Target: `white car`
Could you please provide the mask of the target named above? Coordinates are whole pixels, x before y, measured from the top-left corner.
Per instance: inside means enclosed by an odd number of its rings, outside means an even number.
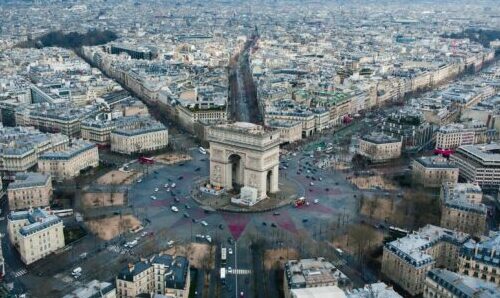
[[[164,188],[168,188],[169,186],[169,184],[167,182],[164,186]]]
[[[138,179],[137,182],[137,183],[141,183],[142,181],[142,179]]]
[[[157,192],[159,191],[159,188],[155,188],[154,191]]]
[[[176,183],[172,183],[171,187],[174,188],[176,187]]]
[[[154,195],[150,196],[150,197],[152,200],[156,200],[157,199],[156,196],[152,196]]]
[[[172,189],[168,188],[167,187],[166,192],[170,192],[171,190]]]
[[[318,198],[317,200],[316,198],[313,202],[315,203],[313,204],[318,204],[319,202]]]
[[[205,238],[210,244],[212,241],[212,239],[210,235],[206,235]]]
[[[310,186],[314,186],[314,183],[312,182],[310,182]]]
[[[179,211],[177,207],[176,206],[172,206],[171,209],[173,212],[178,212]]]
[[[229,254],[233,254],[233,252],[232,248],[228,248],[228,252]]]
[[[232,267],[228,267],[227,269],[227,273],[231,274],[232,272]]]
[[[208,223],[205,221],[201,221],[201,223],[200,221],[201,225],[206,226],[208,226]]]

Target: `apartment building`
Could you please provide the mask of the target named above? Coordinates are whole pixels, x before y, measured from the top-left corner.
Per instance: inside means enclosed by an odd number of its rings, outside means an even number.
[[[466,276],[444,269],[438,269],[436,268],[429,271],[426,277],[423,295],[424,298],[441,298],[450,297],[473,298],[491,298],[498,297],[498,293],[500,293],[500,288],[493,283],[488,282],[479,279]]]
[[[69,142],[69,138],[61,134],[49,134],[43,133],[31,127],[0,127],[0,170],[7,172],[24,172],[36,165],[40,154],[50,150],[58,150],[66,147]]]
[[[148,117],[128,117],[123,119],[118,123],[116,128],[112,131],[110,136],[111,148],[112,151],[124,154],[129,154],[147,152],[163,149],[168,145],[168,129],[162,124]]]
[[[402,144],[401,140],[381,133],[373,133],[369,135],[362,136],[359,141],[359,146],[358,153],[363,156],[369,159],[373,162],[385,162],[390,160],[399,158],[401,155]]]
[[[500,143],[492,143],[490,144],[466,145],[460,146],[454,154],[450,156],[450,160],[455,163],[459,170],[460,176],[469,182],[473,182],[478,184],[483,188],[493,188],[497,189],[500,185]]]
[[[478,184],[464,183],[457,183],[447,182],[449,183],[444,183],[441,189],[441,226],[446,228],[463,232],[478,237],[485,234],[487,222],[487,207],[481,203],[482,199],[482,191]]]
[[[496,231],[494,232],[490,232],[490,236],[484,236],[478,241],[470,239],[463,245],[460,251],[459,264],[458,271],[462,274],[500,285],[500,232]]]
[[[434,126],[426,122],[425,121],[422,113],[410,109],[406,109],[401,111],[390,114],[380,125],[381,131],[388,135],[401,139],[403,150],[408,151],[417,151],[432,141],[434,130]]]
[[[67,149],[56,151],[46,152],[39,157],[38,166],[38,171],[45,174],[50,174],[53,179],[60,181],[67,179],[71,179],[79,175],[81,171],[98,166],[99,160],[98,150],[95,144],[79,139],[73,141]]]
[[[459,124],[455,123],[446,125],[441,127],[436,133],[436,148],[443,149],[454,149],[462,145],[469,145],[478,143],[482,143],[486,142],[487,138],[487,128],[485,124],[477,122],[473,122],[465,124]]]
[[[28,172],[26,173],[20,173],[16,174],[14,182],[10,183],[7,189],[7,194],[10,210],[15,210],[26,209],[34,207],[42,207],[49,206],[50,200],[52,196],[52,183],[50,175],[46,175],[35,172]]]
[[[63,223],[61,219],[49,211],[38,208],[25,211],[12,211],[7,217],[7,229],[11,244],[17,248],[23,262],[28,265],[48,255],[65,246],[65,240],[63,230]]]
[[[408,293],[413,296],[421,294],[424,289],[424,283],[427,272],[435,267],[444,267],[455,271],[458,267],[458,260],[460,247],[464,243],[471,237],[467,234],[431,225],[427,225],[419,230],[402,238],[393,241],[386,244],[383,249],[382,267],[381,271],[384,276],[397,284]]]
[[[310,288],[314,288],[315,291],[319,288],[323,288],[327,291],[332,291],[339,288],[345,288],[350,287],[351,283],[347,276],[335,267],[332,263],[325,260],[324,258],[319,257],[312,259],[290,260],[285,264],[284,281],[284,286],[283,284],[285,298],[297,297],[302,292]]]
[[[443,183],[448,182],[452,182],[457,183],[459,175],[459,170],[457,166],[449,162],[446,158],[439,156],[424,156],[415,159],[412,163],[412,176],[414,181],[426,187],[440,187]]]
[[[184,257],[159,254],[154,256],[147,260],[143,260],[133,265],[131,264],[120,272],[116,278],[117,298],[133,298],[140,295],[153,294],[164,295],[168,297],[181,298],[185,298],[189,296],[190,279],[189,268],[189,261]]]
[[[281,144],[294,143],[292,142],[298,141],[302,139],[302,125],[299,121],[272,120],[267,122],[267,126],[277,130],[280,132],[280,136]]]

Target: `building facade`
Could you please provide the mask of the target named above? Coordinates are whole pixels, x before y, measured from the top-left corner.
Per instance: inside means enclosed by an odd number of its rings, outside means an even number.
[[[16,174],[14,182],[10,183],[7,189],[7,194],[10,210],[16,210],[49,206],[50,200],[52,196],[52,182],[50,176],[34,172],[28,172],[26,173],[20,173]]]
[[[28,265],[52,253],[65,246],[65,240],[63,230],[63,223],[61,219],[49,211],[38,208],[25,211],[12,211],[8,216],[7,230],[11,244],[17,249],[23,262]]]
[[[416,232],[388,243],[384,246],[381,272],[384,276],[397,284],[408,293],[413,296],[421,294],[424,289],[424,283],[427,272],[436,267],[444,267],[455,271],[458,267],[458,258],[461,245],[471,237],[463,232],[458,232],[431,225],[427,225]]]
[[[110,137],[111,149],[112,151],[124,154],[129,154],[147,152],[163,149],[168,145],[168,130],[164,125],[148,117],[127,117],[126,119],[122,119],[115,129],[111,133]]]
[[[487,138],[487,129],[486,125],[477,123],[470,123],[466,125],[462,124],[454,124],[456,123],[443,126],[436,132],[436,148],[445,149],[454,149],[462,145],[468,145],[485,142]]]
[[[38,162],[38,171],[42,173],[51,175],[53,179],[60,181],[67,179],[71,179],[78,176],[82,170],[97,167],[99,163],[99,156],[97,147],[95,144],[81,140],[74,140],[69,147],[64,150],[47,152],[41,155]]]
[[[190,279],[189,268],[189,261],[184,257],[159,254],[154,256],[147,260],[140,261],[133,265],[131,264],[120,272],[116,278],[116,290],[118,298],[134,298],[139,295],[150,294],[164,295],[168,297],[181,298],[187,298],[189,295]]]
[[[476,237],[484,235],[487,223],[487,207],[482,202],[482,190],[477,184],[463,183],[444,183],[441,189],[441,226],[446,228],[463,232]]]
[[[450,160],[456,164],[460,171],[460,176],[467,181],[479,184],[483,189],[488,188],[497,189],[500,185],[500,143],[490,143],[492,144],[469,145],[460,146],[455,153],[450,156]]]
[[[473,277],[500,285],[500,232],[496,231],[497,232],[490,232],[489,237],[484,237],[479,241],[477,242],[471,239],[464,244],[460,250],[459,267],[459,272],[464,275]]]
[[[369,135],[362,136],[359,141],[359,146],[358,153],[363,156],[369,159],[373,162],[385,162],[390,160],[399,158],[401,156],[402,144],[401,140],[381,133],[373,133]]]
[[[426,187],[439,187],[446,182],[450,182],[457,183],[459,175],[459,171],[458,167],[451,163],[445,158],[440,156],[432,156],[428,157],[424,156],[425,157],[420,157],[414,160],[412,164],[412,177],[414,181]]]

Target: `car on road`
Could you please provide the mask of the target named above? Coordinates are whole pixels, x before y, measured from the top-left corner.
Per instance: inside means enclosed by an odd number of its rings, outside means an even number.
[[[203,220],[204,221],[199,222],[202,224],[200,225],[207,226],[208,226],[208,223],[207,222]]]
[[[275,228],[277,227],[275,223],[272,223],[271,226]]]
[[[308,220],[309,219],[305,218],[303,219],[302,220],[303,224],[304,223],[308,222]]]
[[[185,218],[189,218],[191,216],[189,214],[185,212],[184,214],[183,212],[183,215]]]
[[[178,180],[182,180],[184,177],[183,176],[179,176],[178,179]]]
[[[156,196],[152,196],[154,195],[150,196],[150,197],[152,200],[156,200],[157,199]]]
[[[191,208],[189,204],[186,204],[184,205],[186,209],[190,209]]]
[[[314,182],[311,181],[310,184],[310,186],[314,186]]]
[[[177,187],[176,186],[176,183],[172,183],[171,186],[173,188]]]
[[[264,226],[267,226],[267,223],[266,222],[262,222],[263,227]]]
[[[273,212],[274,217],[275,216],[279,216],[281,214],[278,212]]]
[[[135,182],[140,183],[142,182],[142,179],[139,179]]]
[[[157,192],[159,191],[159,188],[155,188],[154,191]]]
[[[173,212],[178,212],[179,211],[177,207],[176,206],[172,206],[171,209]]]
[[[234,242],[234,241],[231,237],[229,237],[228,236],[227,241],[231,246]]]
[[[174,201],[176,202],[180,202],[180,199],[176,197],[174,197]]]
[[[232,255],[233,253],[233,252],[232,248],[228,248],[228,253]]]
[[[164,188],[169,188],[169,184],[167,182],[165,185],[164,183]]]
[[[319,200],[318,199],[314,199],[313,203],[316,204],[320,203],[319,202]]]
[[[231,274],[233,271],[232,272],[232,267],[228,267],[227,269],[227,273]]]
[[[202,168],[198,167],[194,170],[197,172],[201,170],[201,169]]]
[[[212,241],[212,239],[210,235],[206,235],[205,238],[207,241],[207,242],[211,243]]]
[[[224,230],[222,229],[224,228],[222,224],[218,224],[220,225],[218,226],[220,230]]]

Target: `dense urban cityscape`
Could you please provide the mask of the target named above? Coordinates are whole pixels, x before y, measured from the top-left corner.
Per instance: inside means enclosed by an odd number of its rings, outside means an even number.
[[[0,0],[0,241],[0,297],[128,298],[245,297],[323,298],[471,297],[500,298],[500,6],[498,0],[214,0]]]

